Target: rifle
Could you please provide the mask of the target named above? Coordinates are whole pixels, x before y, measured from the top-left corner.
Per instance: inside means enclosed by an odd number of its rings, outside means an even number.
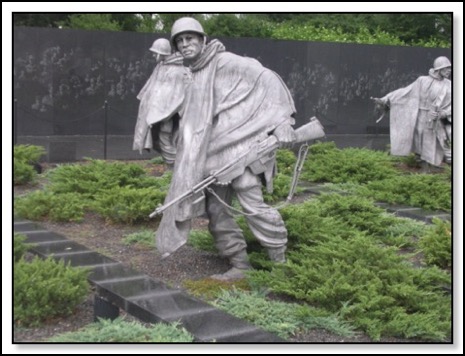
[[[175,204],[199,193],[214,183],[221,184],[227,184],[243,173],[246,167],[250,167],[253,172],[255,167],[262,166],[260,159],[272,155],[275,149],[279,148],[280,144],[274,135],[267,136],[267,138],[253,146],[247,151],[210,175],[192,188],[169,202],[159,207],[148,216],[151,218],[160,215],[167,209]],[[296,138],[295,143],[303,143],[326,136],[325,135],[323,127],[316,117],[311,117],[309,122],[294,131]]]

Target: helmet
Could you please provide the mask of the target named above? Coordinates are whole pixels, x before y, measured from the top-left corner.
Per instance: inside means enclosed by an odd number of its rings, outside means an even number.
[[[447,67],[451,67],[451,63],[447,57],[442,56],[435,59],[433,65],[433,69],[436,71]]]
[[[201,24],[193,18],[188,17],[184,17],[175,21],[172,27],[171,32],[171,43],[176,49],[176,46],[174,41],[176,36],[182,33],[187,32],[193,32],[201,35],[205,37],[206,35]]]
[[[167,39],[161,38],[154,41],[150,49],[149,50],[156,53],[163,55],[170,55],[171,53],[171,47],[170,43]]]

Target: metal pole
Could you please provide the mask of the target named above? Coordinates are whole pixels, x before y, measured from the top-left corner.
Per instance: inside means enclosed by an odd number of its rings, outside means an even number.
[[[17,134],[18,136],[17,129],[17,99],[14,99],[14,108],[13,127],[13,131],[14,145],[18,144],[17,143]]]
[[[105,99],[104,106],[104,160],[108,159],[107,158],[107,136],[108,112],[108,103]]]

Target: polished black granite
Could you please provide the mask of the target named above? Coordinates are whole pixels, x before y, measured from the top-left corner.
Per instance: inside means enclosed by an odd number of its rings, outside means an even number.
[[[140,276],[146,276],[141,273],[132,269],[125,267],[121,264],[115,264],[113,265],[104,265],[97,267],[93,268],[93,269],[89,276],[89,280],[93,283],[103,282],[106,280],[113,280],[121,278],[133,277]]]
[[[51,255],[59,255],[77,253],[90,252],[90,250],[86,247],[73,241],[67,240],[61,240],[63,241],[45,242],[41,243],[34,246],[35,251],[42,255],[46,256]]]
[[[21,232],[39,230],[43,230],[38,224],[28,221],[22,221],[18,222],[15,222],[14,225],[14,231],[19,233]]]
[[[82,251],[77,253],[63,254],[57,255],[53,255],[54,258],[62,260],[66,263],[70,263],[71,266],[77,267],[82,266],[91,267],[94,265],[114,264],[119,263],[111,259],[96,252],[93,252],[89,250],[89,251],[82,253]]]
[[[25,242],[35,244],[35,245],[52,243],[53,242],[68,241],[65,236],[52,232],[44,230],[38,230],[34,231],[22,232],[19,233],[27,237],[26,238]]]

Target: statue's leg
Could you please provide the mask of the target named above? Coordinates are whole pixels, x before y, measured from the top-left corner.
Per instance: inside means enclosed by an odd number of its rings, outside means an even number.
[[[265,203],[263,199],[262,188],[262,184],[260,178],[248,169],[246,169],[245,173],[240,177],[233,181],[232,185],[240,203],[246,215],[246,219],[250,229],[261,245],[267,249],[270,259],[276,262],[285,262],[284,254],[286,249],[287,239],[287,231],[282,218],[278,211]]]
[[[217,196],[225,203],[220,202],[217,197],[212,194],[207,192],[206,197],[206,206],[209,219],[209,229],[215,241],[215,244],[221,256],[228,258],[232,266],[230,270],[223,274],[211,276],[212,278],[222,280],[230,280],[244,278],[244,271],[251,268],[246,251],[246,243],[241,230],[229,209],[225,204],[231,205],[233,192],[231,186],[213,186],[212,188]]]

